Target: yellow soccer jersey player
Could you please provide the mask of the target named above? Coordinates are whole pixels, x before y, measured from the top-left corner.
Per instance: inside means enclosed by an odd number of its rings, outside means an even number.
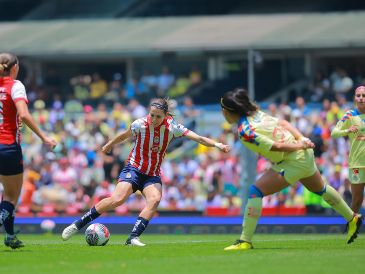
[[[364,198],[365,174],[365,86],[359,86],[355,91],[354,101],[357,108],[347,111],[340,121],[336,125],[331,134],[332,137],[337,138],[341,136],[348,136],[350,141],[349,164],[348,162],[349,170],[349,178],[351,182],[352,200],[351,208],[355,212],[359,212]]]

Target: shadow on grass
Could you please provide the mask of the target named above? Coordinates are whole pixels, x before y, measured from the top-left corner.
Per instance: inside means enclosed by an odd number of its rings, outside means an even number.
[[[21,253],[32,252],[31,250],[23,249],[3,249],[5,250],[0,250],[1,253],[13,253],[11,252],[16,253]]]

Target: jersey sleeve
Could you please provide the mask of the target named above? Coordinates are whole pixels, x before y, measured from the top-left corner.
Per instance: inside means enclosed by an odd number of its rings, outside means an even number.
[[[352,117],[353,116],[352,111],[347,111],[343,116],[337,123],[335,127],[331,132],[331,137],[336,138],[342,137],[343,136],[347,136],[349,132],[348,131],[349,127],[351,126],[350,117]]]
[[[185,136],[189,131],[188,129],[181,124],[176,123],[173,119],[171,122],[171,130],[173,134],[174,137],[178,137]]]
[[[23,84],[20,81],[16,80],[12,88],[11,92],[11,96],[13,101],[16,102],[20,100],[23,100],[28,103],[28,101],[25,88]]]
[[[274,143],[274,140],[271,139],[263,135],[256,133],[254,129],[250,128],[245,130],[241,126],[238,131],[239,137],[240,139],[243,143],[247,142],[251,144],[257,146],[258,151],[266,152],[270,151],[270,150]]]
[[[134,136],[137,136],[140,131],[141,127],[141,120],[139,119],[137,120],[136,120],[131,124],[130,128]]]

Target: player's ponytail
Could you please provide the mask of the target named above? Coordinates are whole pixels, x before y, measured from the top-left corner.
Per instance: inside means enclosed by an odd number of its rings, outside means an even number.
[[[9,53],[0,53],[0,76],[8,76],[10,73],[11,68],[16,64],[18,64],[18,59],[15,54]]]
[[[226,110],[235,114],[247,116],[251,115],[258,110],[258,106],[255,103],[251,102],[249,98],[246,90],[237,88],[232,91],[225,93],[220,102],[222,108],[226,109]]]

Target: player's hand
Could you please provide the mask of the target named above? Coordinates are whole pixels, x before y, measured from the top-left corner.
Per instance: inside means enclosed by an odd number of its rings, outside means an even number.
[[[301,142],[303,146],[303,149],[314,148],[315,146],[315,144],[308,138],[302,138]]]
[[[355,125],[354,125],[350,126],[350,128],[348,130],[349,133],[357,133],[359,130],[357,126]]]
[[[102,152],[105,153],[110,153],[112,149],[113,146],[109,143],[108,143],[102,147]]]
[[[56,147],[57,143],[54,139],[49,137],[45,137],[43,140],[43,143],[49,147],[49,148],[53,150]]]
[[[216,143],[215,146],[216,147],[223,152],[227,153],[230,152],[231,149],[229,145],[227,145],[220,143]]]

